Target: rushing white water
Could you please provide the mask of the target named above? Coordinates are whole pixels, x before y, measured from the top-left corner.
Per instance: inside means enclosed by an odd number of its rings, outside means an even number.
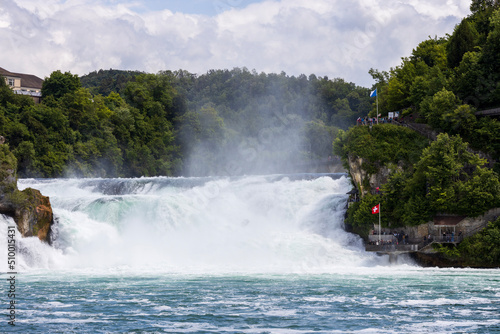
[[[365,252],[359,237],[344,232],[342,224],[350,181],[343,175],[289,175],[285,176],[256,176],[237,178],[181,178],[21,180],[19,186],[39,189],[50,198],[57,221],[53,228],[53,247],[43,243],[36,238],[23,238],[17,233],[16,274],[5,274],[2,302],[3,311],[0,332],[45,334],[50,333],[304,333],[499,333],[498,307],[500,299],[499,270],[442,269],[402,265],[388,267],[387,259]],[[0,238],[0,255],[3,270],[7,262],[7,238]],[[0,217],[0,232],[6,237],[8,225],[15,225],[11,218]],[[11,301],[16,305],[16,326],[7,325],[7,320],[12,316]],[[15,300],[7,293],[13,289],[12,277],[15,277]]]
[[[49,197],[57,220],[52,230],[53,247],[43,244],[36,238],[18,238],[18,262],[21,270],[46,269],[75,270],[129,270],[202,273],[207,272],[328,272],[346,268],[357,268],[385,264],[383,259],[365,252],[359,237],[345,232],[342,226],[348,192],[351,188],[350,181],[343,175],[290,176],[253,176],[234,179],[222,178],[63,179],[51,180],[19,180],[19,188],[33,187]],[[0,225],[3,233],[12,221],[4,217]],[[0,240],[0,250],[5,253],[5,240]]]

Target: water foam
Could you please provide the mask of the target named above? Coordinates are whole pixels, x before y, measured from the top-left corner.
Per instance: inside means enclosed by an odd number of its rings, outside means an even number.
[[[61,269],[144,270],[178,272],[281,272],[313,273],[384,264],[382,260],[364,251],[360,238],[344,231],[342,227],[347,197],[346,192],[351,189],[350,181],[344,176],[325,176],[315,177],[255,176],[232,179],[226,178],[214,179],[152,178],[107,180],[103,179],[20,180],[19,188],[34,187],[50,197],[57,222],[53,228],[53,248],[41,243],[35,238],[26,238],[21,241],[26,251],[21,255],[23,271],[39,268]],[[4,219],[0,225],[5,230],[10,220]],[[2,239],[0,248],[5,249]]]

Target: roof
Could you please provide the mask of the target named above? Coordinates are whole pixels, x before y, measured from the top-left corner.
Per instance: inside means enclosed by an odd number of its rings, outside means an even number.
[[[41,89],[42,87],[43,79],[40,78],[34,75],[10,72],[0,67],[0,75],[6,76],[19,77],[21,80],[21,86],[24,87],[37,89]]]
[[[22,87],[34,88],[41,89],[44,80],[34,75],[24,74],[17,74],[21,79],[21,83]]]
[[[18,76],[13,73],[6,70],[5,69],[0,67],[0,75],[7,76],[12,76],[16,77]]]
[[[461,222],[464,218],[467,218],[465,216],[447,215],[438,215],[434,217],[434,225],[447,226],[452,226],[456,225]]]

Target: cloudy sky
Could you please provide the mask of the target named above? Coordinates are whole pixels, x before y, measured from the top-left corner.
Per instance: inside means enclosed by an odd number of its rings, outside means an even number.
[[[69,71],[74,74],[83,75],[95,70],[110,68],[151,72],[182,69],[201,74],[211,69],[242,67],[266,73],[283,71],[290,75],[311,74],[333,78],[341,78],[369,88],[374,83],[367,71],[371,68],[386,70],[400,64],[402,57],[408,56],[416,45],[429,36],[451,34],[456,24],[469,13],[470,0],[222,0],[43,0],[0,0],[0,66],[12,72],[31,73],[44,78],[54,70]]]

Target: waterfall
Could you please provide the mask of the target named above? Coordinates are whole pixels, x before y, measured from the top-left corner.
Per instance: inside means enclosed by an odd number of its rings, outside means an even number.
[[[351,188],[350,180],[343,174],[301,174],[293,175],[252,176],[233,178],[170,178],[164,177],[128,179],[31,179],[19,180],[19,189],[30,187],[38,189],[45,195],[50,197],[56,221],[52,229],[52,247],[42,243],[36,238],[18,238],[18,260],[22,270],[48,269],[73,270],[120,270],[209,273],[226,272],[289,272],[293,273],[328,272],[342,268],[364,267],[380,264],[382,259],[365,252],[360,238],[343,230],[343,222],[348,192]],[[0,226],[6,230],[8,224],[14,224],[10,218],[3,217]],[[2,240],[0,246],[2,252],[6,251],[6,240]]]

